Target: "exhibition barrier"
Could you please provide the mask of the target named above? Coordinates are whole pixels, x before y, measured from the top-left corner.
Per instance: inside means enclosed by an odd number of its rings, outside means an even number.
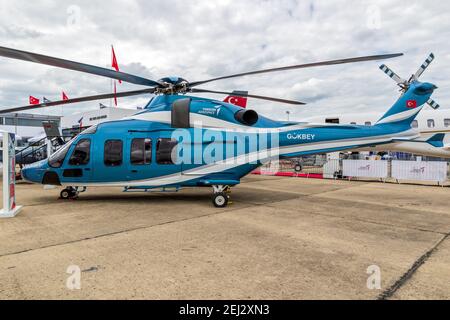
[[[373,178],[385,180],[390,178],[398,181],[402,180],[423,181],[442,183],[449,179],[449,173],[448,162],[444,161],[415,161],[393,160],[356,160],[350,159],[346,160],[330,159],[322,167],[310,168],[303,168],[301,172],[296,172],[292,169],[281,166],[275,162],[269,163],[252,173],[256,174],[277,176],[328,179],[347,178],[345,179],[360,178]]]
[[[411,180],[432,181],[443,182],[447,180],[447,162],[439,161],[398,161],[392,161],[391,177],[400,180]]]
[[[328,179],[337,179],[341,171],[341,164],[339,159],[329,159],[323,166],[323,178]]]
[[[449,171],[448,168],[448,162],[444,161],[415,161],[393,160],[342,160],[342,176],[346,178],[374,178],[383,179],[392,178],[398,180],[428,181],[442,183],[448,180]],[[334,173],[335,177],[341,171],[336,169],[336,164],[334,161],[333,166],[336,170]],[[331,173],[324,174],[324,178],[331,177]]]
[[[386,179],[388,176],[388,161],[384,160],[342,160],[342,172],[343,176],[350,177],[360,177],[375,178]]]

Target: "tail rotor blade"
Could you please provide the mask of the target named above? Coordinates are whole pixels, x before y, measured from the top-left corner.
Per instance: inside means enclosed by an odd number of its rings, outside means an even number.
[[[431,53],[430,54],[428,57],[415,74],[414,76],[417,80],[427,68],[429,65],[434,59],[434,55],[435,54]]]
[[[432,107],[432,108],[436,110],[436,109],[440,108],[440,105],[434,101],[434,100],[430,98],[427,102],[428,105]]]
[[[391,78],[399,85],[401,85],[407,83],[407,81],[399,76],[387,66],[384,64],[379,67],[386,75],[387,75]]]

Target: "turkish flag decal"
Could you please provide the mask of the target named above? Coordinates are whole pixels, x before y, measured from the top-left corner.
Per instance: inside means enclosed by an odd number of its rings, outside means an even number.
[[[415,100],[407,100],[406,105],[407,108],[413,109],[417,107],[417,101]]]
[[[246,97],[236,96],[229,96],[225,98],[224,102],[228,103],[233,104],[240,107],[245,108],[247,103],[247,99]]]

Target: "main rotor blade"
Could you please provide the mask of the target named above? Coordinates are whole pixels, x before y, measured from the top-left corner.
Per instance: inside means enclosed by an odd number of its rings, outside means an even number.
[[[247,97],[277,102],[289,104],[300,105],[305,105],[306,103],[298,101],[284,99],[269,97],[257,95],[247,94],[240,92],[232,91],[234,92],[215,91],[211,90],[201,89],[192,88],[189,92],[196,93],[210,93],[228,95]]]
[[[91,101],[98,100],[110,99],[116,97],[118,98],[139,95],[148,93],[151,94],[156,90],[152,88],[145,89],[132,91],[123,92],[103,94],[83,97],[64,100],[53,101],[45,103],[35,105],[31,105],[13,108],[5,109],[0,109],[0,114],[11,112],[16,112],[20,111],[37,109],[42,108],[60,105]]]
[[[163,86],[159,82],[126,73],[105,68],[67,60],[29,52],[8,48],[4,47],[0,47],[0,56],[42,64],[87,73],[101,76],[123,81],[135,84],[149,86]]]
[[[296,65],[290,66],[267,69],[249,72],[241,73],[225,76],[210,79],[201,81],[191,82],[190,85],[192,87],[214,81],[232,78],[244,76],[248,75],[252,75],[273,72],[305,68],[321,66],[342,64],[358,62],[374,60],[388,59],[401,56],[404,54],[402,53],[397,53],[395,54],[375,55],[371,56],[367,56],[352,58],[334,60],[319,62]]]

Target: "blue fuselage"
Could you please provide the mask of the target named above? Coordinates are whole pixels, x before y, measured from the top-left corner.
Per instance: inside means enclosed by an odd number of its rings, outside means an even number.
[[[186,186],[237,185],[241,178],[259,166],[266,160],[281,157],[290,157],[352,149],[392,142],[396,138],[410,139],[418,135],[410,127],[411,118],[404,121],[395,121],[396,114],[385,116],[387,120],[373,126],[344,125],[330,124],[289,123],[273,120],[260,116],[254,124],[246,125],[239,121],[235,114],[243,109],[233,105],[210,99],[191,97],[189,116],[190,126],[186,128],[174,128],[171,124],[171,107],[174,102],[187,96],[156,96],[143,111],[123,120],[102,123],[83,132],[47,160],[41,161],[26,167],[23,171],[23,176],[26,180],[38,183],[77,186],[101,185],[150,188],[168,186],[182,187]],[[398,114],[407,116],[412,113],[408,110],[399,110]],[[420,101],[416,115],[424,102]],[[425,101],[428,97],[418,97]]]

